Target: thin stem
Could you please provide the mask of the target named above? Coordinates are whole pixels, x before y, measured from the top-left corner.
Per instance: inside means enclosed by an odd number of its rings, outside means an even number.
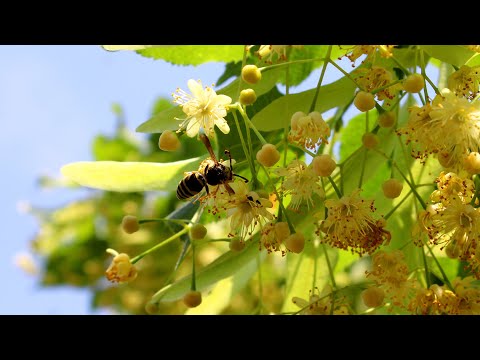
[[[244,120],[248,125],[254,132],[263,145],[268,143],[256,128],[249,118],[244,109],[240,106],[237,108]]]
[[[255,167],[251,159],[250,155],[246,146],[242,131],[237,117],[235,112],[232,112],[236,125],[240,138],[242,146],[245,156],[248,161],[252,174],[252,175],[256,181],[256,174]],[[241,112],[239,107],[238,110]]]
[[[181,236],[189,231],[189,227],[184,225],[184,229],[183,229],[169,238],[158,244],[146,251],[135,257],[131,260],[131,263],[134,264],[144,257],[145,256],[159,249],[172,242]]]
[[[288,150],[288,142],[289,126],[288,121],[285,122],[284,131],[284,135],[283,139],[284,145],[284,153],[283,166],[286,167],[287,158]],[[290,95],[289,94],[289,87],[290,89],[289,80],[289,66],[287,66],[286,69],[286,96]],[[287,103],[287,111],[288,109],[288,101]],[[289,114],[288,110],[286,114]]]
[[[361,188],[362,186],[365,169],[366,162],[367,150],[368,149],[365,149],[363,154],[362,163],[361,171],[359,179],[359,183],[358,188]]]
[[[363,91],[364,89],[363,87],[359,85],[355,79],[353,79],[353,78],[350,74],[345,71],[333,61],[330,59],[327,61],[330,63],[339,70],[343,74],[355,84],[359,89]]]
[[[192,276],[191,289],[192,291],[196,291],[196,284],[195,259],[195,246],[196,246],[192,241],[191,245],[192,251]]]
[[[323,65],[319,80],[317,84],[315,93],[309,110],[309,113],[314,111],[317,100],[321,86],[321,85],[323,81],[326,69],[330,60],[330,59],[332,48],[331,44],[328,48],[326,56],[326,60]]]
[[[326,60],[325,58],[314,58],[312,59],[305,59],[289,61],[271,65],[266,66],[259,68],[260,71],[264,71],[269,70],[280,67],[287,66],[294,64],[306,63],[311,62],[322,62]]]
[[[339,199],[340,198],[343,196],[342,194],[333,180],[331,176],[329,176],[328,179],[335,191]]]
[[[323,242],[322,244],[322,247],[324,252],[327,265],[329,272],[330,279],[332,283],[334,290],[337,290],[337,287],[332,266],[329,258],[326,246]]]
[[[192,223],[192,220],[184,219],[177,219],[159,218],[153,218],[149,219],[144,219],[138,220],[138,222],[140,225],[152,222],[171,222],[176,223],[181,225],[185,225],[187,223]]]
[[[431,284],[430,277],[430,273],[428,267],[426,256],[424,251],[422,247],[420,250],[422,254],[423,261],[425,270],[425,275],[427,287],[427,289],[430,288]]]
[[[384,216],[385,221],[386,220],[395,212],[412,193],[412,191],[409,191],[405,197],[393,208]]]
[[[240,94],[241,89],[243,81],[242,77],[240,75],[239,77],[239,82],[236,95],[236,99],[238,99]],[[242,70],[245,65],[246,65],[247,51],[245,46],[244,46],[243,51],[242,66]]]
[[[316,154],[307,149],[301,147],[294,144],[289,144],[289,145],[298,149],[304,152],[312,157],[315,157],[316,155]]]
[[[441,273],[445,284],[449,287],[450,290],[454,292],[454,289],[444,271],[434,254],[432,250],[428,244],[425,244],[430,253]]]
[[[372,149],[384,157],[388,160],[390,160],[392,164],[392,166],[394,166],[398,172],[404,179],[407,183],[418,200],[424,209],[426,209],[426,204],[416,190],[415,186],[413,185],[412,184],[400,169],[394,160],[389,158],[388,156],[381,151],[380,151],[376,149]]]
[[[371,91],[372,96],[373,95],[381,91],[397,84],[402,82],[403,81],[399,79],[393,82],[383,86],[375,89]]]

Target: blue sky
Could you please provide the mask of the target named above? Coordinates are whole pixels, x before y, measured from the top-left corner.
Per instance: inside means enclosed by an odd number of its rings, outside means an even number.
[[[57,177],[62,165],[75,161],[90,160],[90,142],[97,133],[111,134],[114,130],[115,118],[111,111],[111,106],[115,101],[123,106],[128,128],[134,129],[148,118],[154,101],[159,96],[169,96],[178,87],[186,88],[188,78],[201,79],[204,84],[214,84],[223,71],[224,65],[220,63],[210,63],[195,67],[173,66],[165,62],[144,58],[132,52],[106,52],[99,46],[0,46],[0,121],[2,128],[0,135],[0,163],[3,170],[0,182],[3,203],[0,212],[3,227],[0,248],[0,273],[2,288],[0,295],[0,314],[90,314],[89,302],[91,297],[87,291],[68,287],[42,289],[36,283],[36,279],[25,274],[14,265],[13,259],[16,253],[28,251],[28,243],[37,231],[37,224],[31,216],[23,214],[17,210],[18,203],[23,200],[42,207],[55,207],[82,196],[81,191],[58,190],[42,191],[36,185],[36,178],[43,173]],[[319,74],[317,70],[295,91],[299,91],[316,86]],[[328,71],[324,83],[328,83],[338,76],[334,71]],[[346,70],[351,68],[348,62],[342,65]]]
[[[144,58],[132,52],[108,53],[98,46],[0,46],[0,120],[2,127],[0,134],[0,162],[3,170],[0,179],[3,203],[0,212],[3,226],[0,256],[0,272],[2,287],[0,294],[0,314],[89,314],[89,292],[68,287],[52,289],[40,289],[34,278],[25,274],[13,264],[14,255],[27,250],[29,241],[38,229],[33,217],[17,212],[18,201],[26,201],[39,206],[59,206],[82,195],[78,192],[59,190],[42,191],[36,185],[36,178],[41,174],[59,175],[59,168],[66,163],[83,160],[90,160],[90,142],[97,133],[113,134],[115,118],[111,112],[111,104],[118,101],[124,108],[128,127],[133,129],[148,118],[155,99],[159,96],[169,96],[177,86],[185,86],[189,78],[201,78],[205,84],[214,83],[222,72],[224,65],[219,63],[211,63],[196,67],[180,67]]]

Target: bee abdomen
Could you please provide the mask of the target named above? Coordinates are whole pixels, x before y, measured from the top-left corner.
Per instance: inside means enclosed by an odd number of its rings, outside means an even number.
[[[198,172],[192,172],[179,182],[177,189],[177,198],[181,200],[187,199],[197,194],[206,186],[206,182],[202,174]]]

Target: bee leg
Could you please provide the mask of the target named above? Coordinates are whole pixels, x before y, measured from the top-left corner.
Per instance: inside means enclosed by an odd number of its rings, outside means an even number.
[[[225,188],[230,195],[234,195],[235,193],[235,192],[227,182],[224,183]]]

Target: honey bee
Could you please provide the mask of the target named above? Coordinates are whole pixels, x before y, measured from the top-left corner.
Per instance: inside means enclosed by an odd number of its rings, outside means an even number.
[[[200,170],[185,173],[185,177],[178,183],[176,195],[178,199],[185,200],[201,192],[203,188],[205,188],[208,196],[209,192],[208,185],[215,186],[223,184],[229,194],[234,194],[234,191],[227,182],[233,181],[233,176],[240,177],[246,182],[249,180],[241,176],[233,173],[232,160],[230,152],[226,149],[224,153],[228,155],[230,162],[230,167],[226,166],[218,161],[215,155],[208,137],[204,134],[200,134],[200,138],[206,147],[210,155],[209,159],[203,161]]]

